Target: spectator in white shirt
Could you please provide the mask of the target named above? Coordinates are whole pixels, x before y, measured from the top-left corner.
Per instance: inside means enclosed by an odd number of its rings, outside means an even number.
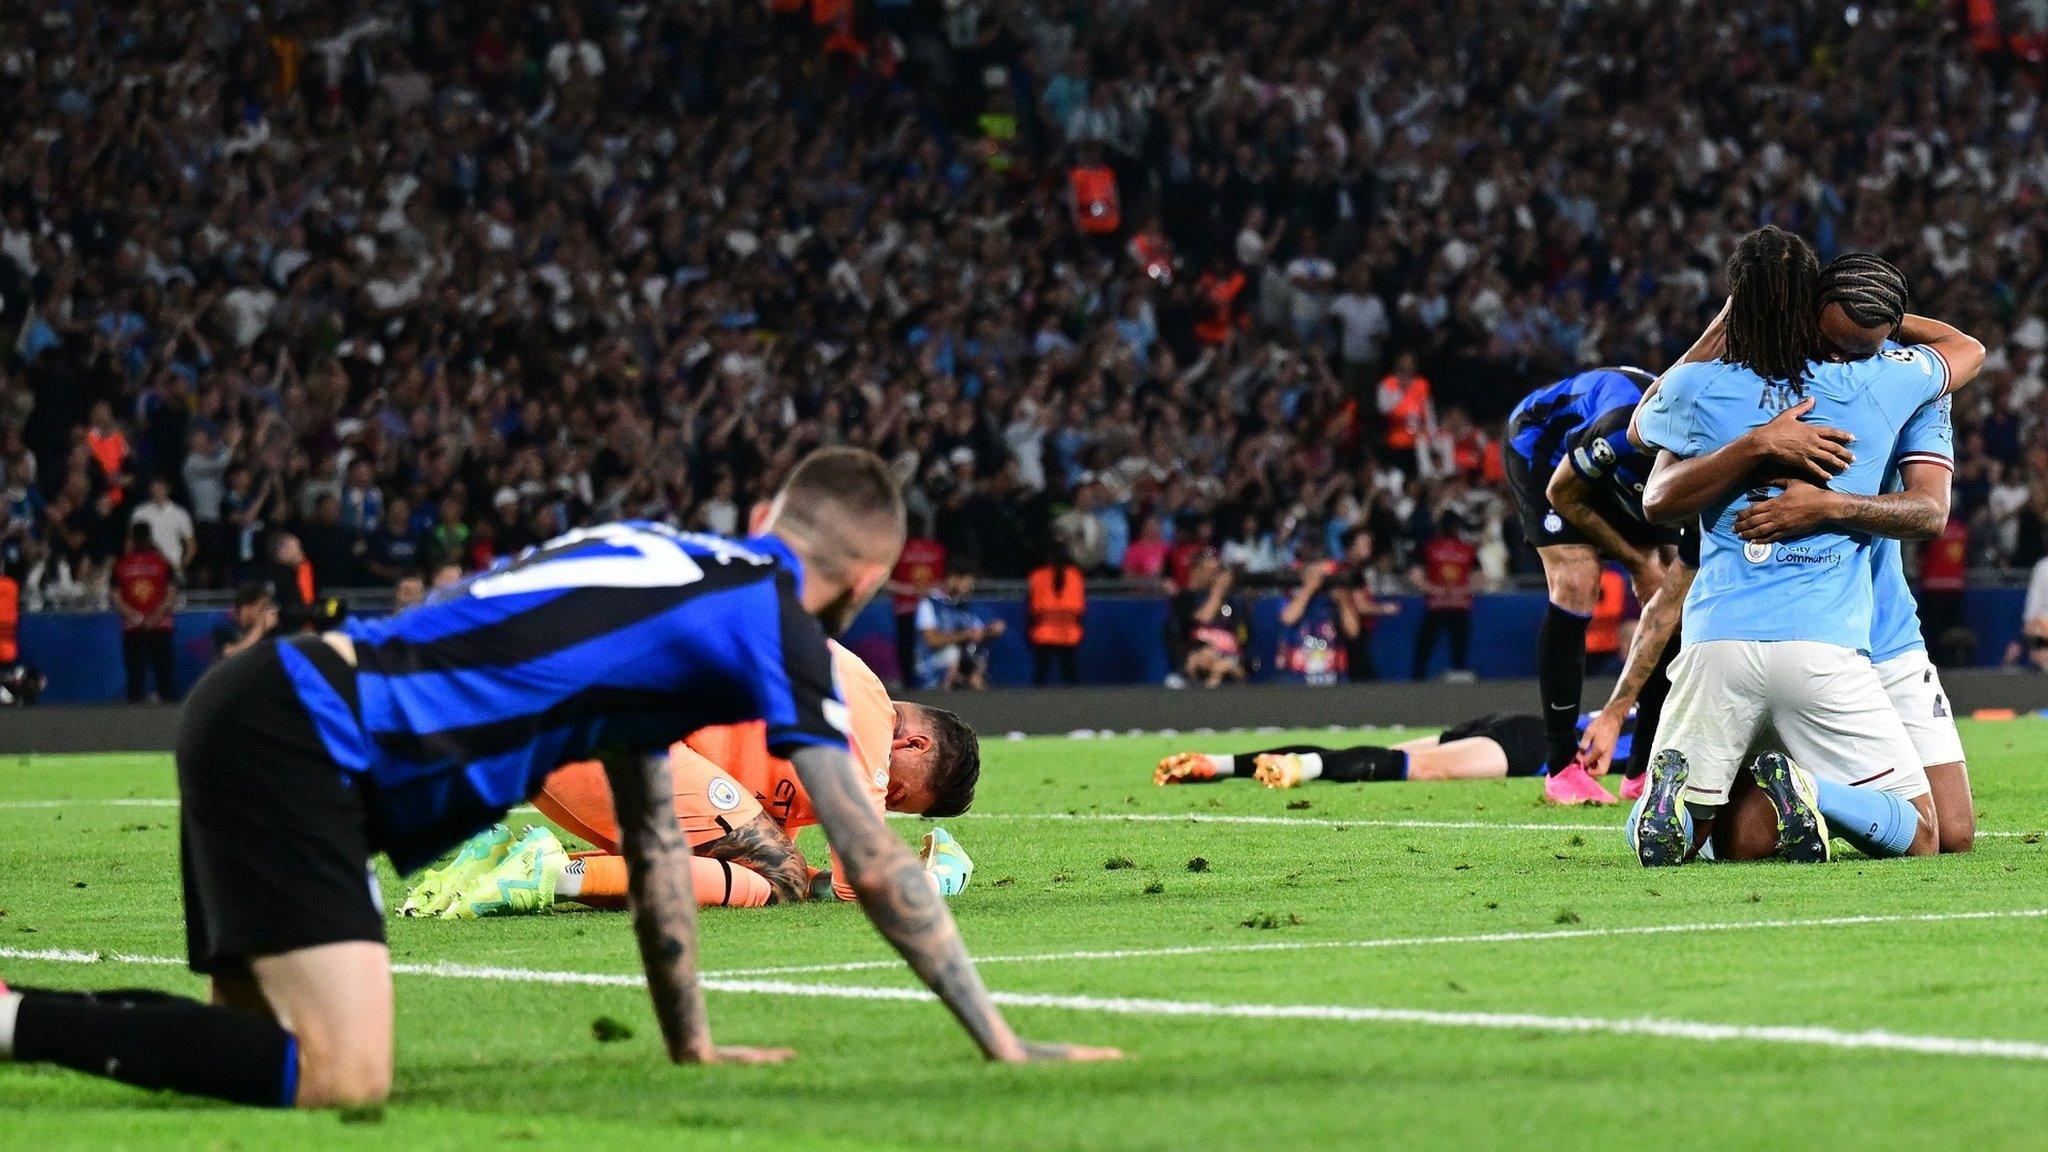
[[[1332,302],[1330,311],[1338,330],[1338,351],[1345,379],[1355,386],[1368,378],[1378,366],[1385,340],[1391,333],[1390,317],[1382,299],[1371,290],[1368,270],[1363,263],[1354,264],[1347,275],[1345,291]]]
[[[1330,290],[1336,279],[1336,266],[1321,250],[1319,240],[1314,231],[1302,229],[1298,252],[1286,265],[1286,274],[1293,291],[1290,313],[1297,338],[1305,345],[1324,345],[1325,336],[1324,327],[1328,319],[1330,304]]]
[[[196,550],[196,533],[193,519],[189,513],[171,499],[169,482],[159,475],[148,482],[149,499],[135,509],[130,523],[148,525],[154,546],[170,561],[174,569],[181,574],[194,557]]]

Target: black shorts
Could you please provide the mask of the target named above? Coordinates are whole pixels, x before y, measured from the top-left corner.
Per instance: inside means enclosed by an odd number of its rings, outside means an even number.
[[[181,799],[181,856],[189,965],[199,973],[241,973],[250,959],[346,940],[384,942],[384,927],[360,785],[335,765],[286,672],[280,650],[288,645],[307,657],[353,704],[353,672],[333,650],[313,636],[253,647],[216,665],[197,683],[183,707],[176,759]]]
[[[1550,505],[1547,494],[1550,472],[1538,475],[1529,462],[1513,450],[1504,452],[1504,465],[1510,493],[1527,542],[1535,548],[1569,544],[1588,544],[1592,542]],[[1630,544],[1643,548],[1680,542],[1678,529],[1646,522],[1631,512],[1604,487],[1596,486],[1592,502],[1593,509]]]
[[[1490,738],[1503,749],[1507,760],[1507,774],[1510,778],[1540,775],[1544,767],[1546,752],[1545,728],[1541,717],[1533,714],[1494,713],[1480,716],[1463,724],[1444,731],[1439,738],[1443,743],[1470,738]]]

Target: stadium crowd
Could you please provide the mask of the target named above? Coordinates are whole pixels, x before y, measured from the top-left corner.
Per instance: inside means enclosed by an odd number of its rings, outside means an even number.
[[[1526,390],[1583,365],[1669,363],[1719,304],[1717,269],[1735,235],[1767,222],[1809,235],[1823,254],[1875,249],[1907,271],[1919,305],[1985,337],[1986,380],[1958,405],[1958,522],[1951,531],[1973,565],[2028,567],[2048,552],[2047,126],[2038,59],[1977,43],[1948,10],[1762,0],[1721,3],[1316,3],[747,0],[541,4],[154,1],[0,6],[0,304],[1,549],[30,609],[105,605],[107,576],[140,522],[189,587],[220,587],[306,561],[321,589],[465,570],[584,522],[642,516],[730,533],[806,448],[836,442],[874,447],[895,463],[924,534],[989,577],[1022,577],[1056,546],[1089,572],[1177,582],[1208,548],[1246,580],[1349,553],[1391,579],[1441,537],[1464,537],[1486,579],[1532,568],[1499,490],[1498,420]]]

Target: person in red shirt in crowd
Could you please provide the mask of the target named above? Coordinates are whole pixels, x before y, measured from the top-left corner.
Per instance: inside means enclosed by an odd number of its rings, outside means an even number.
[[[1952,515],[1940,535],[1922,546],[1919,603],[1924,635],[1928,642],[1931,658],[1941,664],[1967,663],[1972,658],[1968,645],[1960,645],[1950,634],[1964,627],[1963,604],[1969,558],[1969,529],[1962,516]],[[1960,646],[1965,649],[1958,661],[1953,650]]]
[[[1111,246],[1121,229],[1121,207],[1115,172],[1103,159],[1099,148],[1092,144],[1081,148],[1078,161],[1068,174],[1068,192],[1075,225],[1081,233]]]
[[[156,547],[147,524],[131,525],[128,550],[117,562],[113,570],[112,604],[122,620],[122,649],[128,701],[135,704],[145,700],[145,681],[153,674],[157,698],[174,702],[172,629],[176,591],[171,563]]]
[[[892,573],[889,585],[896,628],[896,653],[900,679],[908,683],[915,668],[917,635],[915,621],[918,604],[941,579],[946,569],[948,554],[946,547],[929,535],[928,525],[921,519],[914,519],[915,532],[906,541]]]
[[[1199,278],[1194,287],[1198,316],[1193,325],[1193,334],[1200,344],[1211,347],[1226,345],[1247,325],[1247,316],[1237,302],[1249,284],[1246,274],[1219,256]]]
[[[1445,411],[1441,425],[1423,441],[1432,455],[1432,471],[1439,475],[1457,475],[1476,480],[1482,475],[1491,441],[1484,431],[1472,422],[1463,407],[1451,407]]]
[[[1438,532],[1424,546],[1410,577],[1424,595],[1424,615],[1420,625],[1411,671],[1411,679],[1422,680],[1439,638],[1447,635],[1454,678],[1469,679],[1468,652],[1474,595],[1473,579],[1478,567],[1478,551],[1464,537],[1465,526],[1455,513],[1445,512],[1439,517]]]

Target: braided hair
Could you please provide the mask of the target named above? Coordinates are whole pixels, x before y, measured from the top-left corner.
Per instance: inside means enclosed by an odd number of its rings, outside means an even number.
[[[1860,327],[1890,331],[1897,328],[1906,313],[1910,300],[1906,278],[1893,264],[1871,253],[1847,253],[1830,262],[1819,276],[1818,301],[1820,308],[1833,304],[1840,306],[1848,319]]]
[[[1768,380],[1802,383],[1807,375],[1807,363],[1822,347],[1815,300],[1820,268],[1814,250],[1801,238],[1775,226],[1766,226],[1744,237],[1725,265],[1734,303],[1727,322],[1725,360],[1745,367]]]

